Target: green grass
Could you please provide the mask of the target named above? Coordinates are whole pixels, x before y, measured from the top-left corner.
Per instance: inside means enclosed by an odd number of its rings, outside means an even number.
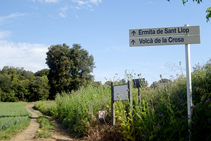
[[[0,102],[0,118],[5,117],[9,117],[24,116],[28,116],[29,113],[27,111],[24,106],[25,105],[28,103],[24,102]]]
[[[27,127],[29,126],[31,114],[27,112],[27,111],[24,106],[24,105],[28,104],[25,102],[0,102],[0,140],[9,139],[14,136],[18,133],[22,131]]]
[[[22,122],[17,125],[15,125],[5,130],[0,131],[0,140],[8,140],[15,136],[16,135],[24,130],[29,126],[30,122],[31,119],[29,118],[24,122]]]
[[[0,131],[5,130],[15,125],[17,125],[22,122],[25,122],[28,118],[28,116],[23,116],[25,117],[10,117],[0,118]]]
[[[45,115],[53,116],[57,114],[57,110],[56,106],[55,101],[39,101],[37,102],[36,102],[34,107],[37,111],[39,108],[39,112],[40,110],[41,112],[47,114]]]
[[[48,118],[44,116],[39,116],[37,120],[38,123],[40,123],[40,126],[36,133],[35,138],[46,138],[52,136],[52,133],[54,129],[54,125],[50,122]]]
[[[205,141],[211,139],[211,102],[210,104],[211,96],[211,66],[209,61],[206,65],[202,66],[196,65],[192,74],[192,86],[193,104],[192,111],[193,109],[192,122],[189,126],[188,124],[187,105],[186,78],[183,75],[179,76],[171,82],[165,83],[161,83],[156,87],[141,87],[141,97],[138,97],[138,91],[136,88],[132,88],[133,100],[133,113],[128,112],[130,108],[129,101],[121,101],[115,102],[116,112],[116,126],[114,132],[110,132],[110,136],[115,137],[115,132],[120,133],[119,138],[127,140],[160,141],[185,141],[189,140],[188,130],[192,132],[191,141],[196,141],[201,140]],[[87,87],[82,87],[77,91],[75,91],[70,94],[63,93],[56,96],[55,102],[50,103],[46,101],[36,103],[35,105],[46,113],[50,113],[61,122],[68,127],[70,131],[76,134],[76,136],[81,136],[93,134],[97,134],[97,129],[95,130],[96,125],[101,125],[98,121],[98,111],[106,111],[106,124],[110,125],[111,121],[111,115],[110,117],[111,110],[110,106],[111,100],[111,93],[110,86],[103,86],[95,87],[91,84]],[[141,99],[141,104],[137,103]],[[101,138],[105,137],[102,133]],[[104,134],[107,131],[103,131]]]

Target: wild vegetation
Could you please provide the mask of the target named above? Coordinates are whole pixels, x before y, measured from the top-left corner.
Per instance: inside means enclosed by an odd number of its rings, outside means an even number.
[[[54,125],[50,122],[48,118],[44,116],[39,116],[37,120],[38,123],[40,123],[40,126],[36,133],[35,138],[46,138],[52,136],[53,131],[54,129]]]
[[[182,74],[171,80],[163,79],[161,74],[161,80],[153,83],[149,88],[147,81],[141,78],[141,74],[138,74],[141,81],[140,90],[141,88],[141,96],[138,96],[138,90],[134,83],[132,88],[133,100],[133,106],[130,107],[129,101],[115,101],[116,125],[111,127],[111,81],[107,81],[104,86],[98,82],[94,82],[93,77],[90,73],[94,67],[93,57],[88,55],[88,51],[81,49],[80,45],[73,45],[73,49],[64,44],[49,47],[49,51],[46,59],[49,69],[44,69],[34,73],[17,68],[9,67],[4,67],[0,72],[0,101],[30,101],[52,99],[56,101],[40,101],[36,102],[35,107],[45,113],[54,117],[67,127],[71,133],[75,135],[75,137],[86,136],[88,140],[159,140],[164,140],[168,141],[175,140],[185,141],[191,139],[192,141],[199,140],[209,140],[211,135],[209,133],[211,126],[211,106],[210,102],[211,94],[211,60],[207,62],[204,66],[196,65],[192,74],[192,88],[193,106],[191,107],[193,112],[192,118],[192,122],[188,124],[187,106],[186,77]],[[18,123],[20,117],[27,117],[27,113],[11,113],[7,114],[7,111],[0,111],[4,113],[0,118],[4,126],[0,126],[2,130],[0,132],[12,129],[11,125]],[[98,111],[106,111],[105,119],[103,123],[99,122],[98,117]],[[125,79],[112,81],[117,85],[126,83]],[[134,78],[132,73],[126,73],[126,77],[130,82]],[[6,124],[6,117],[14,121]],[[41,131],[39,135],[44,135]]]
[[[160,83],[155,87],[141,87],[141,95],[139,98],[137,92],[138,92],[137,88],[132,88],[133,98],[133,103],[132,112],[129,112],[130,106],[128,101],[121,101],[115,102],[116,112],[116,127],[111,127],[111,90],[109,85],[94,87],[91,84],[86,87],[82,86],[78,91],[73,91],[71,93],[63,93],[56,95],[55,102],[41,101],[36,103],[35,106],[45,113],[49,113],[50,110],[52,115],[69,128],[69,130],[77,136],[87,136],[87,139],[94,140],[118,139],[119,140],[156,140],[161,141],[165,140],[168,141],[177,140],[184,141],[189,140],[189,131],[192,133],[190,137],[192,141],[199,140],[209,140],[211,136],[209,132],[211,128],[211,106],[210,102],[211,94],[211,65],[209,60],[204,66],[196,65],[192,74],[192,87],[193,103],[192,110],[193,112],[191,124],[188,124],[187,105],[186,78],[182,74],[175,79],[166,83]],[[98,111],[102,111],[102,110],[106,112],[105,122],[103,124],[98,121]],[[141,100],[140,104],[137,102]],[[131,77],[131,74],[127,75]]]

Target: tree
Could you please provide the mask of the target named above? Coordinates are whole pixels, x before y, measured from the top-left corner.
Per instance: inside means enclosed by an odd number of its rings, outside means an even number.
[[[161,83],[166,83],[171,82],[171,80],[164,78],[158,81],[159,82],[154,81],[151,85],[150,87],[154,88],[159,87]]]
[[[167,83],[172,81],[170,80],[165,78],[158,81],[161,83]]]
[[[5,75],[0,75],[0,87],[2,90],[3,91],[9,93],[11,90],[11,81],[9,75],[3,74]]]
[[[49,69],[43,69],[41,70],[36,72],[35,75],[36,76],[40,76],[41,77],[45,75],[48,76],[49,72]]]
[[[209,7],[208,9],[207,7],[206,13],[207,13],[206,17],[207,21],[208,22],[211,17],[211,7]],[[194,1],[197,2],[199,4],[203,1],[201,0],[193,0],[194,3]],[[188,1],[189,0],[182,0],[183,4],[186,4]],[[166,0],[169,1],[171,0]]]
[[[4,73],[3,75],[0,75],[0,90],[1,88],[0,92],[1,90],[0,95],[1,96],[0,99],[1,97],[0,101],[14,102],[18,100],[15,96],[15,91],[11,89],[11,85],[12,83],[10,79],[9,75],[8,75]]]
[[[113,81],[106,81],[104,84],[104,86],[111,86],[111,82]]]
[[[90,74],[93,70],[93,68],[95,68],[94,64],[94,60],[93,56],[89,54],[86,50],[82,49],[81,50],[81,46],[77,44],[73,44],[73,47],[71,48],[65,44],[61,45],[53,45],[48,48],[46,63],[49,67],[49,73],[48,77],[50,86],[51,87],[50,91],[50,95],[53,99],[57,92],[60,93],[63,91],[66,92],[71,92],[72,90],[76,90],[82,85],[87,85],[94,77]]]
[[[24,68],[16,68],[12,67],[4,66],[2,70],[0,70],[0,101],[6,102],[17,101],[21,100],[22,101],[26,101],[43,100],[47,99],[49,94],[49,87],[47,75],[48,73],[48,69],[44,69],[40,71],[37,72],[37,77],[33,72],[24,70]]]
[[[46,77],[45,75],[41,77],[39,76],[37,76],[35,80],[31,82],[30,87],[31,94],[29,100],[31,101],[46,100],[49,96],[49,87],[47,75]]]
[[[92,83],[94,87],[97,87],[102,86],[102,85],[101,81],[95,81]]]
[[[127,84],[126,80],[125,79],[121,79],[120,82],[122,84]]]

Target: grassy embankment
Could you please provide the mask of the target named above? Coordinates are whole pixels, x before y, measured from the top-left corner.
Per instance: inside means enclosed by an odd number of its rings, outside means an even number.
[[[28,113],[24,106],[25,105],[28,103],[24,102],[17,102],[13,103],[5,102],[0,102],[0,140],[10,139],[10,138],[14,136],[18,133],[23,131],[25,128],[29,126],[30,120],[31,115]]]
[[[116,140],[140,140],[149,141],[147,140],[156,141],[185,141],[189,140],[189,135],[188,130],[192,132],[191,141],[206,140],[210,140],[211,136],[210,132],[211,128],[211,105],[210,101],[211,97],[211,65],[210,64],[202,66],[197,65],[192,74],[192,86],[193,104],[192,108],[193,112],[192,119],[192,123],[188,126],[187,103],[186,78],[182,75],[177,77],[173,82],[159,84],[159,86],[155,88],[146,87],[141,89],[141,97],[138,96],[136,87],[132,89],[133,97],[133,113],[129,113],[130,106],[128,101],[121,101],[115,102],[116,112],[116,127],[111,127],[111,93],[110,86],[106,86],[94,87],[90,84],[87,88],[82,87],[77,91],[68,94],[64,93],[56,96],[55,102],[41,101],[37,102],[35,105],[40,111],[53,116],[70,129],[68,130],[78,136],[82,136],[86,135],[89,140],[99,140],[103,139],[107,140],[111,139]],[[102,110],[106,112],[105,124],[98,123],[98,111]],[[141,104],[137,103],[140,98],[141,100]]]

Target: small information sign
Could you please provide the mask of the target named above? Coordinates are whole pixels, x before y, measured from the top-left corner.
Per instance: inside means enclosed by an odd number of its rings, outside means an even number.
[[[118,86],[114,86],[114,95],[113,93],[114,99],[113,97],[114,101],[119,101],[121,97],[121,100],[128,100],[128,90],[127,92],[128,88],[128,85],[116,85]]]
[[[104,119],[105,117],[105,111],[99,111],[99,119]]]

